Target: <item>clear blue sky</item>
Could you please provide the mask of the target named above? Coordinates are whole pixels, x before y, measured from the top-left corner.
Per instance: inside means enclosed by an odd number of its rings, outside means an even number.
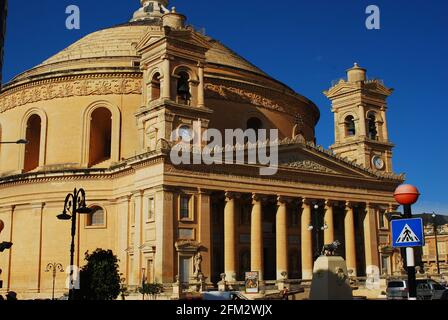
[[[418,186],[423,195],[415,211],[434,211],[448,214],[448,201],[446,183],[448,179],[447,155],[448,109],[446,94],[448,90],[448,43],[447,39],[448,23],[448,0],[346,0],[342,1],[328,0],[241,1],[233,0],[222,1],[200,0],[172,0],[170,5],[175,5],[178,11],[188,15],[188,22],[198,28],[205,27],[207,34],[221,41],[277,79],[282,81],[317,104],[321,111],[321,120],[317,128],[318,143],[328,148],[333,142],[333,119],[330,110],[330,104],[321,93],[330,86],[331,81],[343,77],[346,71],[355,61],[367,68],[370,76],[382,79],[396,91],[389,101],[388,121],[391,140],[395,143],[394,166],[396,172],[405,172],[409,182]],[[22,1],[10,1],[4,73],[5,80],[9,80],[16,74],[34,66],[85,35],[99,29],[127,21],[139,5],[139,0],[51,0],[29,1],[24,5]],[[70,31],[65,28],[65,7],[71,4],[77,4],[81,10],[81,31]],[[365,8],[371,4],[379,5],[381,12],[381,31],[368,31],[365,27]]]

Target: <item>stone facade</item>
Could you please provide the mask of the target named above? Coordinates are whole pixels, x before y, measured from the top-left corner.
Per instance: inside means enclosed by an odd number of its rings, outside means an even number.
[[[378,127],[384,148],[375,149],[378,143],[359,139],[359,147],[350,154],[337,147],[330,151],[316,145],[314,131],[319,118],[319,110],[311,101],[270,77],[218,42],[184,25],[185,17],[175,12],[160,15],[140,10],[135,16],[135,21],[89,35],[38,66],[18,76],[4,87],[0,95],[0,135],[2,140],[29,139],[28,146],[4,145],[0,151],[0,219],[6,224],[0,240],[14,242],[13,248],[0,256],[4,289],[18,292],[20,297],[48,297],[51,292],[51,278],[44,268],[50,262],[69,263],[69,224],[55,219],[62,209],[66,194],[79,187],[86,189],[88,205],[95,209],[94,215],[80,217],[76,239],[76,265],[83,265],[84,252],[98,248],[112,249],[120,260],[120,270],[129,286],[137,287],[144,276],[148,281],[168,284],[190,281],[196,275],[195,257],[201,256],[201,273],[209,285],[216,284],[224,273],[229,284],[243,279],[245,271],[258,271],[263,280],[311,279],[315,255],[323,244],[338,239],[343,243],[340,254],[345,257],[352,275],[364,275],[367,268],[373,266],[391,274],[396,267],[391,252],[383,249],[390,245],[388,224],[383,213],[394,209],[393,191],[405,178],[392,172],[390,153],[384,154],[385,169],[378,170],[361,159],[368,147],[377,152],[390,152],[384,113]],[[203,129],[248,129],[250,120],[256,119],[263,129],[279,129],[279,141],[271,141],[279,147],[280,165],[275,176],[259,176],[260,166],[243,163],[235,165],[174,165],[170,160],[170,135],[173,130],[190,127],[199,118]],[[372,94],[384,103],[389,91],[376,82]],[[56,280],[57,292],[63,293],[67,275],[59,274]],[[165,1],[143,1],[142,6],[155,2],[165,5]],[[335,129],[339,133],[341,124],[337,121]]]

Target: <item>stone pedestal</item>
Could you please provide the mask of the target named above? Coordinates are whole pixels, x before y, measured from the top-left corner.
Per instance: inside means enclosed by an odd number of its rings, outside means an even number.
[[[222,292],[225,292],[227,288],[227,286],[225,281],[222,281],[218,283],[218,290]]]
[[[353,300],[353,295],[352,288],[350,287],[346,262],[342,257],[329,256],[331,257],[323,256],[316,261],[314,266],[313,277],[310,295],[310,300]]]
[[[285,287],[286,288],[289,290],[291,289],[291,285],[290,285],[289,281],[285,280],[281,280],[277,281],[277,287],[279,291],[283,291]]]
[[[181,296],[182,292],[181,287],[179,283],[174,283],[173,286],[172,299],[175,300],[179,300]]]

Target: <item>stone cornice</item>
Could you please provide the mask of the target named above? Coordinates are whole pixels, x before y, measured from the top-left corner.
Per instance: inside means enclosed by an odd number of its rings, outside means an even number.
[[[4,90],[0,95],[0,112],[4,112],[15,107],[31,103],[61,98],[97,95],[108,95],[115,94],[119,95],[138,94],[142,94],[141,73],[99,73],[97,74],[91,74],[68,76],[39,80],[20,85]]]

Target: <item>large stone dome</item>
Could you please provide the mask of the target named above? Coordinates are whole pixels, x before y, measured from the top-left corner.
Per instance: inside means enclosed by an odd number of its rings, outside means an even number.
[[[160,58],[160,49],[148,54],[145,48],[164,41],[167,37],[187,50],[195,46],[190,40],[199,44],[188,60],[195,68],[202,65],[202,83],[192,77],[191,87],[201,86],[202,93],[193,95],[205,99],[204,107],[208,110],[207,120],[210,128],[221,130],[238,128],[247,129],[251,120],[257,120],[264,129],[278,129],[280,138],[289,138],[300,134],[308,141],[315,141],[315,128],[320,116],[318,108],[309,100],[270,76],[218,41],[182,23],[181,29],[171,28],[165,24],[165,18],[169,16],[186,18],[176,12],[170,12],[164,7],[166,1],[145,0],[130,22],[118,25],[91,33],[33,68],[18,75],[2,88],[0,95],[0,127],[3,138],[12,140],[28,135],[27,124],[31,115],[38,114],[42,127],[40,141],[45,142],[40,154],[38,170],[51,168],[88,166],[89,112],[99,105],[106,105],[117,119],[112,130],[116,136],[112,141],[111,161],[100,165],[107,166],[129,158],[142,151],[142,141],[136,138],[142,132],[136,125],[136,114],[149,107],[147,93],[150,85],[148,61]],[[22,171],[26,150],[21,150],[20,155],[3,153],[4,158],[13,159],[1,170],[0,175],[8,175]],[[81,135],[81,141],[77,141],[78,155],[74,157],[63,153],[58,149],[48,146],[64,145],[73,141],[73,135]],[[171,57],[173,68],[186,62],[180,52],[177,58]],[[73,124],[72,130],[62,124],[67,121]],[[174,88],[177,75],[171,74],[172,79]],[[19,128],[12,123],[21,123]]]
[[[21,82],[39,76],[57,73],[71,72],[82,69],[96,69],[98,70],[115,63],[114,67],[135,67],[134,62],[139,60],[140,56],[137,51],[136,46],[144,36],[149,33],[157,38],[162,36],[162,27],[150,21],[144,21],[140,22],[133,22],[98,31],[88,35],[46,60],[37,66],[19,75],[12,80],[12,83]],[[205,37],[209,42],[212,48],[206,53],[208,63],[229,67],[237,68],[263,76],[268,77],[264,72],[243,58],[221,43],[209,37]]]

